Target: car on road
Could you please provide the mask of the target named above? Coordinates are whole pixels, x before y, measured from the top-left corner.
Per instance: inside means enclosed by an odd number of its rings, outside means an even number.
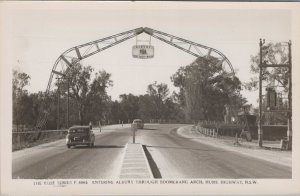
[[[70,127],[66,136],[66,145],[69,149],[72,146],[82,145],[86,145],[90,147],[92,147],[94,146],[95,136],[92,130],[89,126],[72,126],[71,129]]]
[[[133,124],[137,124],[137,128],[139,129],[143,129],[144,128],[144,124],[142,120],[140,119],[135,119],[133,122]]]

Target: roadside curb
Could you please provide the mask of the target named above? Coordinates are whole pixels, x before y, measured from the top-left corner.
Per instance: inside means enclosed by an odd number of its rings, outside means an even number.
[[[149,164],[143,148],[141,144],[137,143],[135,144],[131,143],[127,143],[125,147],[125,150],[120,173],[119,178],[141,178],[150,179],[154,178]]]

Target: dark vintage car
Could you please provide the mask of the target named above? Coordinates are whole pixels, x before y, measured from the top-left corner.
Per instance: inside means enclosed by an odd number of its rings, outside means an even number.
[[[137,128],[139,129],[143,129],[144,128],[144,124],[142,120],[140,119],[135,119],[133,122],[133,124],[137,124]]]
[[[82,145],[86,145],[90,147],[92,147],[94,146],[95,136],[93,132],[90,128],[89,126],[71,126],[73,127],[69,128],[68,133],[66,136],[66,144],[69,149],[72,146]]]

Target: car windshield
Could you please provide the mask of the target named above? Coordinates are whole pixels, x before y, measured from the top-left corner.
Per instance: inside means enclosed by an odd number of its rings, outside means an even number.
[[[141,123],[143,121],[139,120],[135,120],[134,123]]]
[[[69,130],[69,133],[86,133],[90,130],[88,129],[84,129],[81,128],[77,129],[73,129]]]

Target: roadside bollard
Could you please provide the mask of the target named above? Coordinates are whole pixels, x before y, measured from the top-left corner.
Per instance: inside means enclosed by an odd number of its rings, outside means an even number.
[[[238,134],[236,132],[234,145],[240,145],[239,141],[238,140]]]
[[[135,144],[135,133],[137,129],[137,124],[133,123],[132,125],[131,123],[131,129],[133,133],[133,144]]]

